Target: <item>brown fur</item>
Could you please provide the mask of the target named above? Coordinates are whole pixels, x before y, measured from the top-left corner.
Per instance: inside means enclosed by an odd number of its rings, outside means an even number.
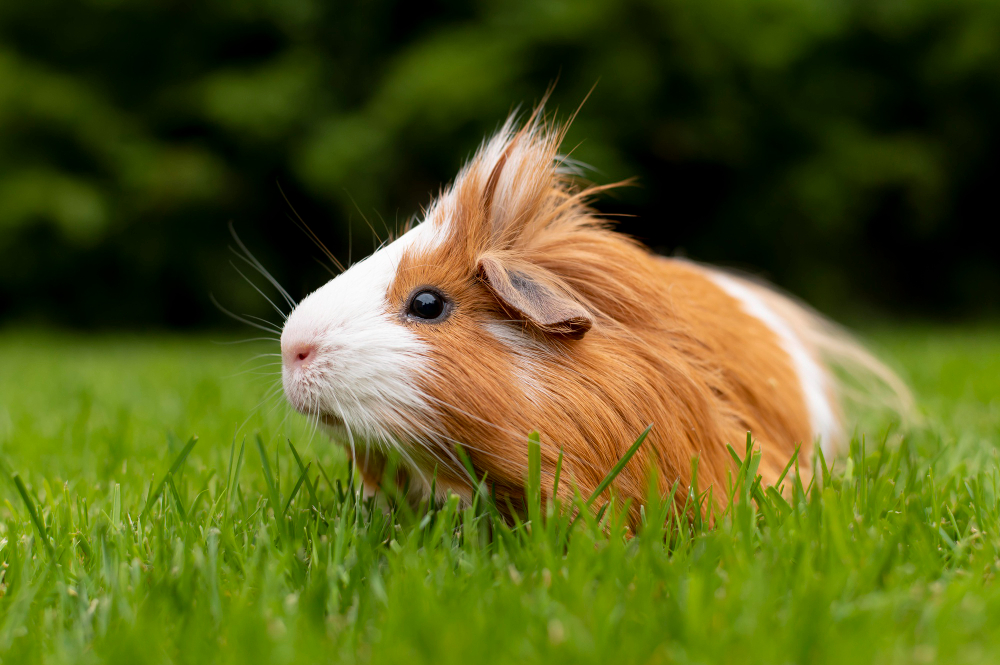
[[[420,464],[437,465],[438,483],[468,496],[470,484],[453,451],[457,442],[467,450],[479,475],[487,474],[499,494],[519,504],[528,458],[528,433],[538,429],[542,440],[543,486],[550,485],[560,450],[564,451],[562,494],[569,496],[572,483],[587,497],[648,424],[654,425],[647,441],[613,484],[617,494],[638,504],[645,495],[649,470],[655,470],[662,489],[679,480],[685,490],[691,482],[691,458],[698,457],[698,484],[703,491],[711,486],[717,502],[725,501],[726,473],[734,467],[726,444],[741,452],[749,430],[763,452],[760,472],[767,484],[775,481],[798,445],[807,461],[814,441],[798,376],[774,333],[713,282],[706,269],[687,262],[656,256],[630,239],[609,229],[586,205],[597,189],[579,191],[556,169],[560,132],[534,117],[517,133],[507,128],[475,158],[433,208],[434,219],[447,226],[447,240],[431,250],[410,250],[401,260],[388,295],[388,310],[399,313],[415,288],[431,285],[443,291],[454,305],[450,316],[436,325],[400,318],[431,346],[431,358],[421,384],[436,417],[413,425],[424,433],[413,449],[427,451]]]

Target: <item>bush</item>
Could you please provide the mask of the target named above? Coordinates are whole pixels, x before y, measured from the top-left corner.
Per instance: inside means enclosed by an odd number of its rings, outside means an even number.
[[[226,222],[230,221],[296,296],[318,285],[326,273],[301,259],[319,254],[293,226],[280,190],[338,254],[355,258],[371,249],[373,232],[381,236],[417,210],[518,102],[526,109],[558,78],[552,105],[567,118],[599,80],[568,135],[574,156],[596,168],[587,176],[601,183],[637,175],[640,186],[621,190],[599,204],[606,213],[624,214],[622,228],[664,251],[756,269],[820,306],[842,313],[874,307],[903,314],[984,314],[1000,310],[1000,245],[981,235],[1000,138],[995,120],[1000,108],[1000,4],[980,0],[713,0],[433,3],[381,2],[334,4],[314,0],[198,3],[43,0],[0,6],[0,296],[0,320],[37,319],[79,325],[207,325],[222,321],[207,300],[211,291],[230,307],[263,315],[267,305],[228,267]]]

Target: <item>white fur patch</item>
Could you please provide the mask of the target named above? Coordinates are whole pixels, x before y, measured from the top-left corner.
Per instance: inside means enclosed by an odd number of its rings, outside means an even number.
[[[543,345],[529,335],[513,327],[509,324],[500,322],[486,323],[485,330],[506,347],[514,361],[514,376],[525,396],[535,404],[540,404],[541,388],[544,384],[544,377],[546,364],[542,361],[551,354]]]
[[[402,415],[427,409],[426,401],[414,382],[428,348],[414,332],[400,323],[397,313],[388,311],[387,292],[395,276],[398,264],[405,251],[413,247],[430,248],[443,240],[445,228],[442,223],[425,222],[416,226],[397,240],[373,253],[305,298],[288,317],[281,335],[282,351],[301,343],[313,346],[317,355],[303,367],[282,366],[283,387],[289,400],[299,411],[341,419],[353,433],[385,443],[393,439],[393,425],[401,426]]]
[[[810,419],[813,436],[818,437],[824,454],[828,455],[834,453],[835,437],[838,426],[828,394],[829,380],[826,373],[803,343],[790,324],[771,309],[753,289],[737,279],[721,273],[709,271],[710,278],[728,294],[740,301],[745,312],[760,320],[779,338],[782,348],[789,356],[800,382]]]

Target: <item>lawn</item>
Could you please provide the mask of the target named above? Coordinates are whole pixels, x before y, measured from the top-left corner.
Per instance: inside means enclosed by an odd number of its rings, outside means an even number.
[[[900,368],[918,394],[923,421],[903,437],[876,421],[866,421],[848,460],[838,459],[823,483],[804,488],[789,475],[784,497],[755,487],[744,441],[731,443],[746,461],[735,479],[737,499],[712,525],[671,512],[667,502],[651,496],[638,536],[624,539],[615,505],[603,513],[601,524],[553,506],[536,506],[531,525],[504,526],[494,518],[488,502],[369,510],[354,494],[344,454],[267,392],[275,383],[273,357],[244,360],[274,350],[258,344],[222,345],[203,337],[89,336],[21,331],[0,333],[0,576],[0,657],[5,662],[368,662],[442,665],[449,662],[748,663],[995,662],[1000,649],[1000,465],[1000,332],[982,329],[905,328],[872,333],[874,346]]]

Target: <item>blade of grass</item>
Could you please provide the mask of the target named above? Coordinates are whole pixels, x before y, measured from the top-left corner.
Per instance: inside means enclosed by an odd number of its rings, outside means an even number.
[[[640,447],[647,437],[653,426],[651,423],[639,436],[622,457],[605,477],[592,494],[589,499],[586,500],[585,505],[589,508],[593,503],[605,490],[621,472]]]
[[[312,482],[306,475],[305,479],[306,487],[310,496],[313,505],[319,507],[320,505]],[[304,474],[308,465],[304,465],[301,458],[293,444],[288,439],[288,444],[295,460],[298,466]]]
[[[304,483],[307,483],[309,465],[306,465],[302,470],[301,474],[293,488],[289,497],[282,511],[282,515],[286,515],[291,503]]]
[[[177,456],[167,472],[161,480],[154,491],[148,497],[146,503],[139,515],[140,520],[153,504],[165,487],[168,479],[173,474],[179,469],[198,440],[198,436],[192,436]]]
[[[11,477],[27,508],[32,521],[39,534],[40,538],[51,558],[54,554],[54,550],[48,538],[45,526],[40,517],[24,483],[19,474],[14,473]]]
[[[115,483],[112,495],[112,507],[111,520],[112,524],[116,530],[121,530],[121,487],[119,483]]]
[[[239,477],[239,470],[242,464],[243,457],[245,446],[245,436],[242,440],[238,460],[235,460],[235,448],[236,440],[234,435],[231,447],[230,461],[227,475],[226,486],[225,519],[228,520],[231,510],[233,484],[238,485]],[[234,468],[234,461],[236,465],[236,475],[233,474]]]
[[[558,491],[560,479],[562,463],[563,463],[564,452],[561,446],[560,449],[554,474],[553,488],[552,495],[554,499],[558,495]]]
[[[796,446],[795,450],[792,456],[786,466],[783,470],[779,477],[774,484],[775,486],[780,487],[782,482],[791,468],[792,468],[798,458],[802,446]]]
[[[529,522],[533,525],[533,531],[541,528],[540,522],[541,512],[541,477],[540,454],[540,436],[537,430],[531,432],[528,436],[528,475],[526,479],[526,493]]]
[[[198,493],[192,503],[188,508],[188,513],[195,514],[199,505],[209,494],[209,486],[216,473],[214,468],[207,476],[203,482],[201,490]]]
[[[184,507],[183,503],[172,476],[173,475],[167,476],[167,483],[170,490],[176,503],[178,511],[183,522],[187,522],[187,512]]]
[[[268,492],[269,500],[275,512],[275,518],[280,517],[280,512],[281,503],[269,463],[263,442],[258,433],[255,437],[262,465],[265,482]]]
[[[496,519],[503,520],[496,505],[495,486],[494,484],[492,494],[486,492],[486,475],[481,479],[478,478],[470,458],[464,449],[460,444],[455,444],[456,453],[469,475],[475,484],[475,490],[483,496],[487,510],[493,514]]]
[[[317,457],[316,462],[320,473],[330,488],[333,493],[340,499],[341,494],[338,489],[330,479],[321,463]],[[350,475],[351,471],[352,472],[351,468],[349,463],[348,471]],[[339,485],[339,478],[338,483]]]

